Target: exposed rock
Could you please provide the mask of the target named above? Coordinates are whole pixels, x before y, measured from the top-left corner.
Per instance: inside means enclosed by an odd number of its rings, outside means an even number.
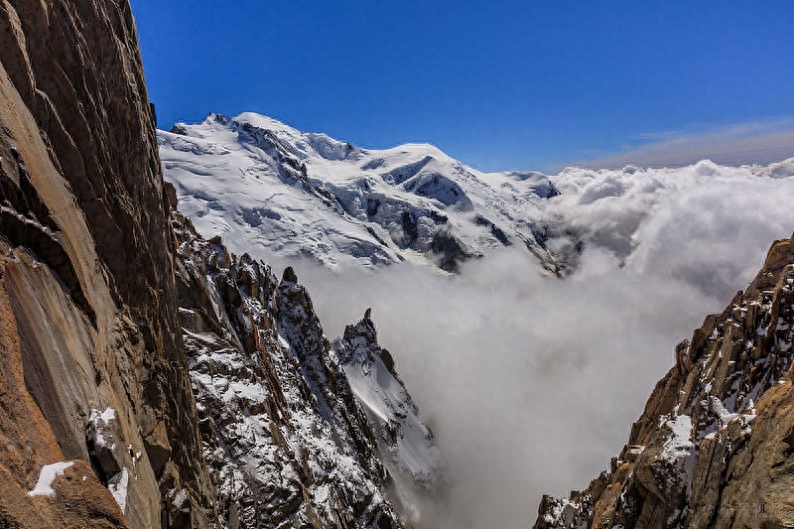
[[[206,527],[213,516],[213,495],[201,455],[193,400],[177,319],[176,294],[173,277],[173,248],[155,138],[154,117],[147,98],[133,20],[127,1],[4,1],[0,3],[0,296],[4,308],[0,355],[0,417],[0,445],[0,525],[30,527],[104,527],[129,525],[136,527]],[[24,500],[44,465],[69,459],[87,476],[85,481],[65,475],[70,487],[55,487],[55,495]],[[177,520],[163,499],[173,487],[185,487],[190,514]],[[167,453],[150,449],[156,446],[169,446]],[[101,416],[113,418],[99,424]]]
[[[535,528],[577,527],[610,528],[614,527],[673,528],[741,528],[748,527],[781,528],[794,526],[794,418],[794,387],[792,383],[792,349],[794,318],[794,239],[774,242],[763,268],[744,293],[739,292],[722,314],[709,316],[689,341],[676,347],[676,364],[656,386],[640,419],[633,425],[629,441],[609,470],[592,482],[586,491],[572,493],[570,500],[543,498]]]
[[[223,527],[318,527],[373,528],[405,526],[387,497],[392,479],[384,466],[369,419],[358,402],[334,351],[329,348],[310,298],[291,268],[287,268],[280,283],[267,265],[246,256],[234,257],[217,241],[210,245],[196,235],[189,221],[177,214],[173,220],[178,239],[178,282],[184,338],[187,347],[194,390],[196,394],[205,456],[216,485],[219,523]]]
[[[438,258],[438,266],[443,270],[449,272],[457,272],[460,262],[462,262],[475,256],[468,252],[455,237],[444,231],[438,231],[433,237],[431,245],[431,250]]]

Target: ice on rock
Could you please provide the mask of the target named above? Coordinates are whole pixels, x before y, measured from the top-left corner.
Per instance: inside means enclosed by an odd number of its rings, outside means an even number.
[[[28,496],[55,496],[56,493],[52,487],[54,480],[59,476],[64,475],[65,470],[73,466],[74,462],[72,461],[67,461],[44,465],[41,469],[39,478],[34,489],[28,492]]]

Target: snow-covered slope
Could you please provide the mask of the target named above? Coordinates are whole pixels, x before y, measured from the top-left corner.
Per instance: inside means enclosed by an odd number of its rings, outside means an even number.
[[[397,468],[395,474],[403,474],[409,478],[409,482],[428,492],[437,492],[443,488],[444,466],[440,452],[433,439],[432,433],[422,421],[417,408],[394,368],[394,361],[389,351],[379,346],[376,331],[368,308],[363,319],[356,324],[346,326],[344,336],[333,341],[332,349],[338,357],[350,383],[353,392],[379,431],[383,451],[392,455],[387,465]]]
[[[183,337],[197,409],[205,460],[215,488],[218,527],[344,527],[400,529],[419,514],[402,507],[415,489],[430,497],[440,494],[445,472],[438,449],[392,365],[384,365],[372,323],[367,316],[330,347],[306,289],[299,284],[293,270],[287,267],[280,282],[267,264],[244,255],[234,257],[217,240],[203,241],[186,218],[174,212],[172,222],[177,249],[177,281]],[[183,508],[182,492],[175,491],[168,499],[178,511]],[[377,352],[379,359],[367,358],[369,352]]]
[[[305,257],[334,269],[347,263],[370,268],[405,260],[455,271],[461,261],[507,246],[529,250],[526,255],[543,269],[562,276],[576,268],[583,248],[600,248],[633,268],[664,267],[676,275],[691,276],[704,268],[686,263],[693,255],[715,271],[708,292],[736,289],[738,275],[746,282],[759,263],[747,263],[746,255],[761,255],[768,242],[790,231],[788,197],[794,195],[794,159],[765,166],[723,167],[706,160],[682,168],[599,170],[568,168],[550,177],[534,172],[483,173],[462,164],[429,144],[409,144],[385,150],[364,150],[321,134],[301,132],[267,117],[247,112],[234,118],[213,114],[197,125],[176,124],[170,132],[157,132],[165,178],[176,186],[180,208],[206,237],[221,235],[232,251],[262,257],[275,254],[288,258]],[[726,241],[726,228],[734,234],[733,244],[715,253],[712,242]],[[682,262],[675,262],[676,256],[687,256]]]
[[[550,270],[556,270],[554,261],[533,236],[533,221],[541,203],[558,193],[546,177],[538,173],[481,173],[458,162],[429,144],[409,144],[386,150],[364,150],[321,134],[303,133],[270,118],[246,112],[232,119],[212,113],[201,125],[178,124],[169,132],[157,132],[165,176],[178,190],[180,208],[204,235],[220,234],[235,249],[235,241],[245,241],[245,251],[257,254],[257,247],[289,257],[306,257],[331,267],[346,263],[373,266],[407,260],[432,263],[448,271],[455,270],[459,262],[497,247],[514,244],[526,245]]]

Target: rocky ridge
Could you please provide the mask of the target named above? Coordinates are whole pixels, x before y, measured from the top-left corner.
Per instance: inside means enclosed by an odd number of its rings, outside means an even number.
[[[685,528],[794,527],[794,499],[790,493],[794,480],[794,424],[791,412],[794,406],[793,342],[794,308],[794,238],[773,243],[762,270],[744,292],[739,292],[723,312],[706,318],[702,327],[676,348],[676,364],[656,386],[619,457],[612,459],[610,469],[593,481],[585,491],[572,493],[569,499],[543,498],[535,528]]]
[[[178,243],[178,287],[183,334],[197,403],[205,457],[218,495],[219,524],[223,527],[404,527],[404,523],[392,504],[398,500],[386,462],[392,463],[390,448],[402,442],[403,435],[398,424],[387,438],[380,423],[371,421],[346,374],[348,361],[326,339],[307,292],[289,267],[279,282],[267,264],[249,257],[230,254],[217,238],[205,243],[185,218],[175,212],[173,224]],[[442,470],[436,465],[426,476],[409,476],[409,480],[437,480]],[[414,406],[400,382],[402,406]],[[437,451],[431,440],[427,450]]]
[[[420,417],[419,411],[399,376],[391,353],[379,345],[375,327],[368,308],[363,319],[354,325],[346,326],[344,335],[333,342],[331,348],[338,359],[349,381],[353,392],[361,404],[375,432],[385,465],[398,480],[398,494],[402,494],[410,504],[414,494],[438,496],[447,488],[443,457],[434,441],[433,434]]]

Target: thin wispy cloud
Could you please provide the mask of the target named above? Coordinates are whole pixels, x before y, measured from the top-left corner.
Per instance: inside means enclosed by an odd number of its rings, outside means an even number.
[[[636,138],[641,145],[628,146],[624,151],[569,164],[586,168],[613,169],[629,165],[637,165],[643,167],[679,167],[692,164],[704,159],[709,159],[723,165],[767,164],[794,156],[794,118],[766,121],[757,121],[733,125],[725,127],[685,131],[676,131],[641,133],[637,134]]]

